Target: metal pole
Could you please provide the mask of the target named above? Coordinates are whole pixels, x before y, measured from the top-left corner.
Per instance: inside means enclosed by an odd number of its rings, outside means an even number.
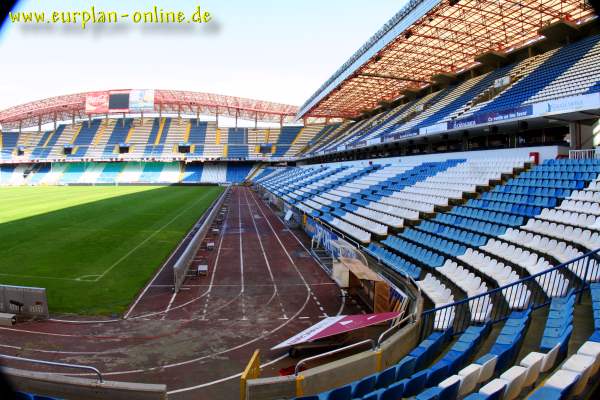
[[[104,382],[101,372],[97,368],[90,366],[70,364],[40,360],[18,357],[0,354],[0,358],[11,360],[26,362],[30,362],[36,364],[61,367],[79,369],[83,369],[87,370],[92,371],[96,374],[100,383]]]
[[[377,340],[376,347],[378,350],[380,347],[384,337],[388,335],[391,332],[400,327],[408,320],[414,319],[414,315],[409,315],[396,324],[393,325],[385,331],[381,333]]]
[[[299,361],[296,365],[294,374],[297,376],[299,372],[299,367],[307,362],[312,361],[345,351],[354,348],[362,346],[368,343],[371,344],[371,350],[375,350],[375,342],[371,339],[367,339],[362,341],[337,349],[324,353],[310,357],[305,358]]]

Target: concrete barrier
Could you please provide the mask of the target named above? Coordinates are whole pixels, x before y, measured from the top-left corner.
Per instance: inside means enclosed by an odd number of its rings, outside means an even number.
[[[188,270],[209,229],[224,203],[226,197],[230,190],[228,186],[223,193],[216,199],[214,201],[205,214],[204,219],[197,231],[191,239],[173,266],[175,290],[178,293],[186,278]]]
[[[289,399],[297,396],[314,395],[327,390],[350,383],[363,377],[383,370],[396,363],[413,349],[420,338],[421,320],[419,319],[402,328],[381,343],[378,349],[364,351],[302,372],[297,376],[262,378],[246,381],[246,400],[272,400]],[[415,314],[419,316],[423,309],[423,300],[419,296],[416,301]]]
[[[108,381],[101,383],[95,379],[75,377],[51,373],[28,371],[11,368],[2,368],[3,373],[16,390],[61,398],[84,400],[162,400],[167,399],[166,384],[148,384]]]

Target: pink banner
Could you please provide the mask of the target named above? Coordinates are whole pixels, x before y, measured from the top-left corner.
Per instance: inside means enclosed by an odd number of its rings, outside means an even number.
[[[310,342],[320,339],[348,332],[370,326],[379,324],[393,319],[399,317],[400,313],[396,312],[387,312],[385,313],[352,315],[331,317],[326,318],[316,324],[292,337],[272,348],[274,350],[292,346],[303,343]]]

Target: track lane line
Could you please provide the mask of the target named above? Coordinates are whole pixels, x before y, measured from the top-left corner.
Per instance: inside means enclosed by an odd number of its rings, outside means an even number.
[[[268,306],[276,296],[277,297],[282,314],[283,319],[288,319],[283,305],[280,297],[278,287],[273,274],[270,263],[267,256],[254,216],[254,214],[250,206],[250,203],[247,195],[247,191],[244,191],[244,194],[249,213],[256,233],[264,260],[272,283],[273,289],[273,294],[269,300],[267,304]]]

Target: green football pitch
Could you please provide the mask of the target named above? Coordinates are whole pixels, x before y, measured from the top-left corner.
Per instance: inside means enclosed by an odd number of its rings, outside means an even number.
[[[92,315],[103,315],[124,312],[130,303],[223,189],[219,187],[203,187],[98,186],[94,187],[16,187],[0,188],[0,284],[42,287],[47,289],[49,308],[52,313],[70,313]]]

